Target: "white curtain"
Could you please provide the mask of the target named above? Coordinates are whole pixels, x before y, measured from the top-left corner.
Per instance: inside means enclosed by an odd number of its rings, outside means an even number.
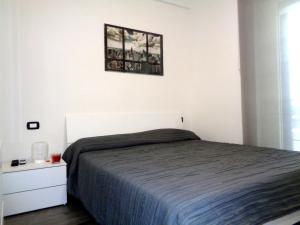
[[[281,82],[280,82],[282,94],[281,93],[282,119],[282,147],[288,149],[300,151],[300,28],[300,0],[286,1],[281,5],[280,10],[279,23],[280,27],[279,31],[280,43],[280,68]]]
[[[239,0],[239,15],[240,37],[241,59],[241,67],[243,110],[244,140],[246,144],[267,147],[287,149],[300,151],[300,0]]]

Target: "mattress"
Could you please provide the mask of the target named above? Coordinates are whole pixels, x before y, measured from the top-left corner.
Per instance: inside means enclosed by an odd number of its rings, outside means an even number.
[[[296,152],[240,145],[203,141],[190,131],[173,130],[161,130],[132,134],[90,138],[81,140],[70,146],[64,154],[64,158],[68,164],[68,189],[69,193],[80,199],[86,208],[95,218],[99,224],[108,225],[198,225],[227,224],[250,225],[261,224],[298,210],[300,206],[300,154]]]

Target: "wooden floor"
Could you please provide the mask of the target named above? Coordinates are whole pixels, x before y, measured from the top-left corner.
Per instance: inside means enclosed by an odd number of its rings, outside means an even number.
[[[75,200],[71,199],[72,200],[68,200],[68,205],[64,206],[55,207],[23,214],[7,217],[4,220],[4,225],[98,225],[81,204],[81,203]],[[300,209],[299,211],[265,224],[263,225],[300,225],[300,222],[296,222],[300,220]]]
[[[79,202],[75,201],[71,201],[68,205],[51,208],[32,212],[18,215],[14,216],[6,217],[4,220],[4,225],[98,225],[94,220],[87,212]]]

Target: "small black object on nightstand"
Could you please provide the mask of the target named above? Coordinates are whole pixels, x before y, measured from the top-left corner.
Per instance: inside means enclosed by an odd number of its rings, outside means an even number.
[[[12,160],[11,165],[12,167],[19,166],[19,160]]]

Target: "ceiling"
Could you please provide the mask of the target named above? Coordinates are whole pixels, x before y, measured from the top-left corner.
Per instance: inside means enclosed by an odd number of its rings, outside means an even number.
[[[154,1],[158,1],[162,3],[171,5],[182,8],[186,9],[190,9],[192,4],[192,1],[194,0],[156,0]]]

